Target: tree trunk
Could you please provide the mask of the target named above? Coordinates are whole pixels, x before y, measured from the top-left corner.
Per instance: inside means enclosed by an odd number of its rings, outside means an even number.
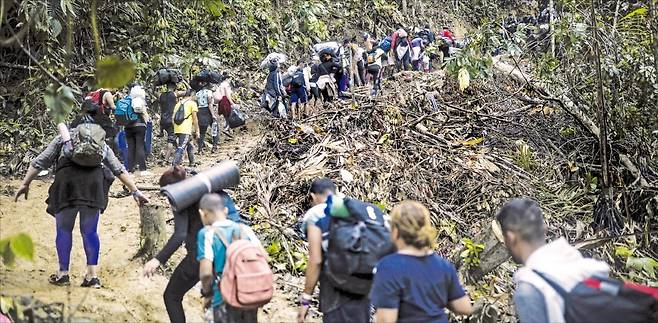
[[[656,78],[658,78],[658,24],[655,23],[658,18],[658,13],[656,7],[655,0],[648,0],[649,4],[649,18],[650,16],[649,22],[653,37],[652,44],[654,60],[654,70],[656,74]]]
[[[141,205],[140,208],[140,248],[135,257],[143,257],[146,259],[151,259],[159,252],[164,245],[167,239],[165,218],[170,208],[156,203]]]
[[[555,57],[555,42],[554,21],[554,0],[550,0],[549,3],[549,25],[550,43],[550,48],[552,57]]]

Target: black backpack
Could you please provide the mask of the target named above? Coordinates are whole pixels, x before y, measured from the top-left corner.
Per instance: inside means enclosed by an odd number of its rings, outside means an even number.
[[[180,105],[174,116],[174,120],[173,120],[175,124],[180,126],[181,125],[191,116],[191,114],[186,116],[185,113],[185,103],[189,100],[184,100],[186,101],[181,101]]]
[[[370,291],[374,274],[373,272],[379,260],[386,255],[394,252],[395,248],[391,240],[390,231],[386,225],[383,212],[375,205],[354,199],[345,198],[344,203],[350,215],[346,218],[332,217],[330,224],[328,249],[325,255],[326,260],[324,273],[331,284],[336,288],[345,292],[358,295],[367,295]],[[331,208],[330,201],[327,208]]]
[[[658,322],[658,307],[656,298],[650,294],[658,295],[657,290],[649,287],[625,283],[614,279],[599,277],[591,277],[577,284],[573,289],[568,292],[558,284],[543,273],[532,270],[551,286],[563,299],[565,306],[564,318],[567,323],[590,322],[622,322],[629,323]]]
[[[294,73],[291,83],[291,84],[293,88],[298,89],[304,86],[305,82],[304,75],[303,71],[300,70]]]

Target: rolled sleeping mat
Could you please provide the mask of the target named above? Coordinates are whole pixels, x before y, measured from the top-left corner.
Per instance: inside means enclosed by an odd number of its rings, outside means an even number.
[[[165,186],[161,189],[161,193],[168,198],[174,211],[182,210],[192,205],[200,200],[203,195],[209,193],[237,186],[239,183],[239,169],[235,161],[225,161],[209,169],[203,171],[192,177],[177,183]]]

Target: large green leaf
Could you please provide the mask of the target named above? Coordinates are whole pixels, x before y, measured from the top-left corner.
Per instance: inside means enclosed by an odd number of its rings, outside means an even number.
[[[58,87],[52,84],[46,88],[43,98],[46,106],[48,115],[53,119],[56,124],[59,123],[64,122],[66,118],[72,110],[75,103],[75,99],[70,87],[64,86]]]
[[[626,267],[634,269],[640,271],[645,271],[650,277],[655,278],[655,270],[658,265],[658,261],[648,257],[629,257],[627,260]]]
[[[204,7],[207,11],[215,16],[220,16],[226,11],[226,7],[223,2],[224,1],[218,0],[203,0],[203,5]]]
[[[135,70],[134,63],[131,61],[126,59],[122,59],[116,56],[108,56],[110,57],[105,57],[99,60],[96,65],[96,79],[99,87],[104,88],[121,88],[130,82],[135,76]]]
[[[30,236],[24,233],[19,233],[11,238],[10,245],[11,249],[15,255],[21,258],[29,260],[33,260],[34,254],[34,248],[32,240]]]

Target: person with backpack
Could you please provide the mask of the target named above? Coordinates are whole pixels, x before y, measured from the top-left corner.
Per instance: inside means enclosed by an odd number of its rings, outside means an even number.
[[[590,258],[584,258],[579,251],[568,243],[563,237],[546,244],[546,227],[541,209],[535,201],[528,198],[517,198],[508,202],[501,208],[496,217],[501,226],[505,244],[515,262],[524,265],[513,275],[516,286],[514,297],[517,315],[522,323],[541,322],[573,322],[565,319],[565,300],[558,293],[541,275],[548,277],[566,291],[572,290],[580,282],[592,276],[608,277],[609,267],[606,263]]]
[[[282,80],[282,76],[279,68],[281,63],[276,59],[270,60],[270,62],[268,75],[266,81],[265,91],[266,95],[265,99],[268,104],[269,110],[274,117],[286,117],[285,112],[285,106],[283,103],[286,93]]]
[[[141,176],[146,176],[151,174],[147,171],[145,145],[145,139],[147,124],[150,120],[145,99],[146,94],[144,90],[141,86],[137,85],[132,87],[128,97],[121,100],[127,100],[129,105],[128,110],[126,114],[131,115],[126,119],[130,120],[124,126],[126,137],[128,152],[128,171],[132,173],[138,168]],[[118,103],[115,111],[119,111],[120,104]],[[117,122],[121,118],[117,118]]]
[[[199,134],[198,139],[198,152],[202,153],[205,147],[205,139],[208,128],[214,123],[218,122],[219,120],[217,112],[214,108],[215,105],[213,92],[210,88],[211,87],[210,83],[201,83],[202,89],[196,92],[196,100],[198,107],[198,111],[197,115],[198,119]],[[219,143],[219,134],[212,136],[213,149],[217,147]]]
[[[372,86],[371,95],[376,96],[380,88],[380,77],[382,73],[383,63],[383,58],[385,54],[384,50],[380,48],[376,47],[373,51],[368,53],[367,60],[367,67],[366,69],[368,74],[371,75],[372,81]]]
[[[185,294],[199,282],[199,263],[197,259],[197,234],[203,227],[199,213],[199,203],[193,203],[190,207],[174,212],[174,231],[159,253],[144,265],[143,272],[144,276],[151,277],[160,266],[165,264],[181,245],[185,242],[186,255],[176,267],[168,282],[163,295],[164,303],[171,322],[187,322],[182,303]],[[182,166],[176,166],[165,171],[159,179],[160,188],[185,180],[186,172]],[[224,190],[217,193],[221,195],[228,210],[227,218],[236,223],[240,223],[240,216],[231,197]]]
[[[206,301],[206,308],[212,308],[213,322],[232,323],[244,323],[257,322],[258,308],[271,300],[273,289],[273,275],[267,263],[267,255],[260,242],[251,229],[244,225],[236,223],[228,219],[228,208],[225,200],[221,195],[211,193],[203,196],[199,203],[199,212],[201,220],[205,226],[197,234],[197,259],[199,263],[199,276],[201,283],[201,292]],[[247,276],[248,284],[238,284],[241,280],[240,274]],[[221,276],[221,287],[217,282]],[[249,259],[249,264],[245,263],[245,259]]]
[[[290,100],[292,116],[294,118],[296,117],[300,119],[307,114],[306,108],[308,100],[307,91],[310,87],[309,83],[309,78],[305,74],[304,67],[304,62],[300,59],[292,75],[291,86],[291,93]]]
[[[313,182],[311,186],[311,196],[316,205],[305,215],[306,233],[309,244],[309,258],[306,271],[304,289],[299,299],[300,306],[297,321],[303,323],[312,302],[312,297],[316,284],[320,282],[320,310],[323,314],[323,323],[344,322],[367,323],[370,318],[370,302],[368,295],[372,281],[372,273],[379,257],[393,250],[388,230],[385,224],[384,216],[380,209],[374,205],[347,198],[343,199],[335,195],[336,188],[331,181],[323,178]],[[356,228],[363,225],[364,230],[358,230],[363,236],[352,238]],[[368,252],[350,252],[357,249],[368,250]],[[359,247],[353,244],[360,242],[368,243]],[[319,214],[323,206],[325,215]]]
[[[214,94],[214,101],[217,106],[217,112],[223,116],[225,120],[225,130],[231,129],[228,121],[231,114],[233,108],[236,104],[232,97],[233,93],[231,86],[231,76],[224,72],[223,76],[223,80],[216,88]]]
[[[173,166],[181,165],[184,153],[186,150],[188,157],[190,167],[195,167],[195,162],[193,137],[200,138],[200,133],[197,116],[198,108],[196,101],[195,102],[196,96],[191,89],[186,97],[181,98],[174,108],[173,115],[174,132],[176,136],[177,146],[173,161]]]
[[[101,283],[96,272],[100,253],[100,241],[97,230],[101,213],[107,208],[109,187],[103,170],[108,168],[128,189],[137,203],[148,203],[148,199],[139,191],[129,174],[105,142],[105,131],[97,124],[85,122],[80,124],[69,132],[56,136],[49,144],[31,163],[21,185],[14,195],[15,203],[23,194],[27,200],[31,182],[44,170],[48,170],[54,166],[55,172],[54,180],[48,191],[47,206],[46,212],[55,217],[56,231],[55,241],[59,265],[59,271],[48,278],[49,283],[59,286],[70,285],[69,267],[75,217],[80,214],[80,229],[87,261],[87,269],[81,287],[101,288]]]
[[[165,160],[170,160],[174,152],[177,143],[176,136],[174,132],[173,114],[174,108],[176,105],[178,98],[185,95],[186,91],[176,91],[176,83],[171,82],[166,84],[166,91],[160,94],[158,101],[160,109],[160,134],[166,136],[167,147],[165,151]]]
[[[309,77],[310,95],[308,101],[313,103],[311,105],[313,111],[317,110],[317,104],[322,98],[317,83],[319,79],[319,67],[320,59],[318,55],[313,55],[312,59],[311,64],[308,68]]]
[[[328,53],[324,53],[321,57],[321,62],[318,67],[318,78],[317,85],[323,98],[323,102],[329,102],[338,96],[338,89],[335,80],[335,76],[339,74],[342,69],[341,65],[335,61],[332,55]]]
[[[429,211],[426,207],[416,201],[404,201],[394,207],[391,213],[391,236],[396,246],[397,252],[384,257],[378,262],[370,297],[371,301],[376,310],[375,315],[376,322],[386,323],[391,322],[450,322],[445,312],[446,308],[459,315],[470,315],[473,310],[469,299],[460,283],[455,267],[448,261],[433,251],[437,235],[437,231],[431,223]]]
[[[411,42],[409,41],[407,32],[404,29],[400,28],[395,34],[393,38],[393,45],[392,49],[396,62],[397,69],[406,71],[409,70],[411,63]]]
[[[422,70],[423,60],[423,56],[424,50],[427,45],[427,41],[419,37],[415,37],[411,42],[411,49],[412,53],[411,60],[412,69],[415,71],[419,71]]]
[[[90,92],[86,95],[85,100],[90,100],[99,107],[99,112],[107,115],[108,116],[112,115],[115,108],[115,100],[114,96],[110,90],[103,88],[98,89]]]

